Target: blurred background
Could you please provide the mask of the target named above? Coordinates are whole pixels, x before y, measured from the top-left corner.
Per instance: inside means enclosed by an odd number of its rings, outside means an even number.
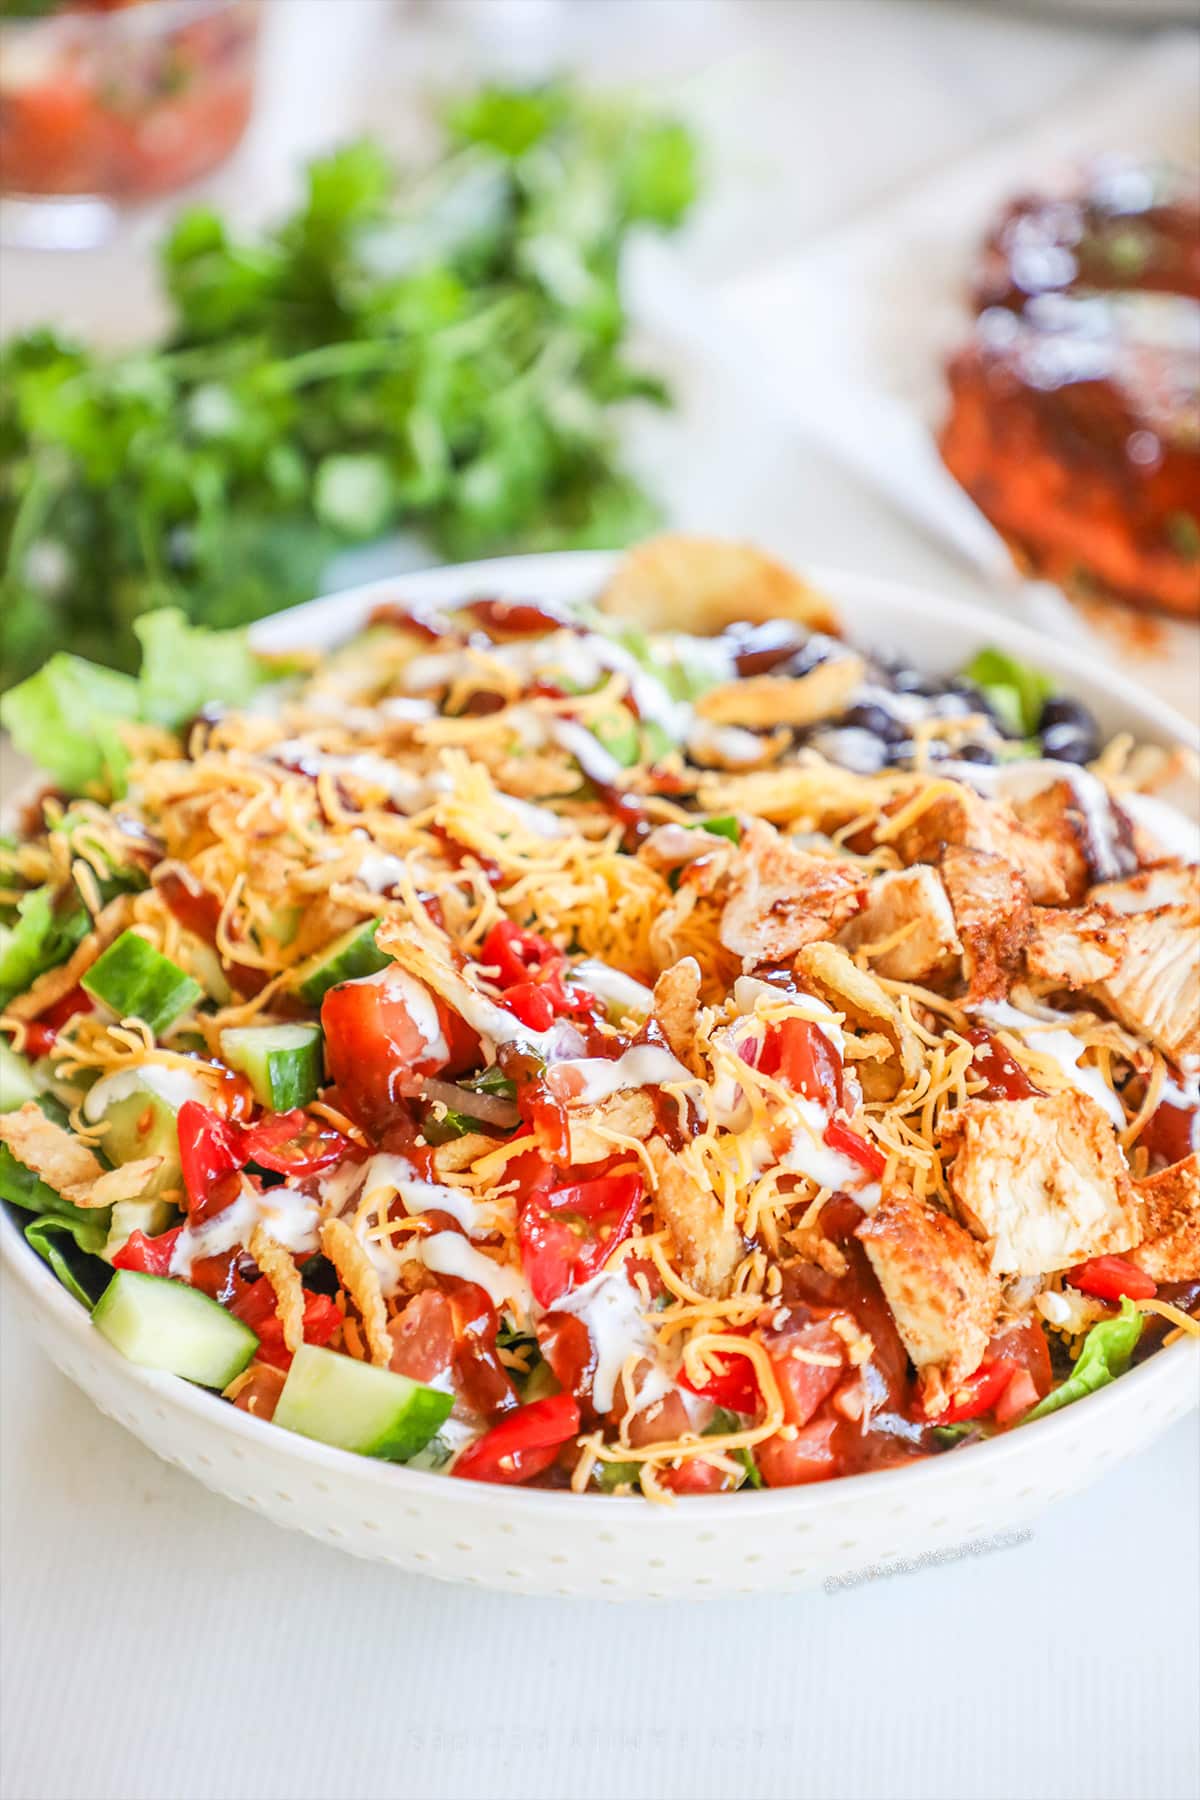
[[[663,522],[752,538],[798,563],[851,565],[1006,608],[1118,658],[1184,711],[1200,711],[1195,619],[1200,613],[1200,213],[1200,40],[1178,0],[1062,0],[1001,6],[961,0],[133,0],[0,0],[0,485],[6,685],[61,646],[121,663],[133,656],[132,618],[165,600],[229,625],[357,578],[513,549],[621,543]]]

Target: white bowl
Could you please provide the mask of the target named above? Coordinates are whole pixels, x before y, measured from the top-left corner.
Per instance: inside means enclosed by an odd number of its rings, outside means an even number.
[[[1094,1479],[1106,1465],[1136,1453],[1196,1402],[1200,1393],[1200,1343],[1190,1339],[1171,1346],[1097,1395],[990,1443],[908,1467],[789,1490],[682,1499],[670,1506],[478,1484],[415,1471],[326,1448],[255,1419],[180,1380],[139,1368],[112,1349],[30,1248],[7,1213],[0,1220],[0,1243],[22,1317],[62,1371],[153,1451],[244,1506],[359,1555],[439,1578],[515,1591],[618,1599],[789,1590],[903,1559],[929,1558],[1026,1523],[1045,1505]],[[1047,669],[1095,710],[1106,730],[1129,729],[1146,742],[1199,741],[1194,729],[1119,675],[1075,651],[990,614],[875,579],[816,569],[811,578],[838,603],[849,635],[938,671],[956,668],[983,644],[996,644]],[[265,647],[332,644],[353,630],[388,595],[443,602],[479,593],[571,600],[595,592],[613,563],[608,556],[581,554],[509,559],[403,577],[307,604],[257,626],[255,640]]]

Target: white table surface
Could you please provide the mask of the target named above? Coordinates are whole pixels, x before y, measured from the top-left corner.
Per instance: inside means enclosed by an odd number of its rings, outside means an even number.
[[[1199,1427],[1196,1415],[1084,1496],[1057,1505],[1018,1547],[838,1593],[665,1608],[520,1601],[408,1579],[282,1532],[199,1488],[99,1414],[5,1323],[2,1331],[0,1785],[5,1800],[422,1800],[760,1797],[1183,1800],[1200,1784]],[[918,177],[1119,65],[1133,39],[1105,23],[1055,24],[978,5],[880,0],[649,0],[504,9],[491,0],[405,13],[374,0],[285,0],[276,7],[264,108],[239,161],[211,184],[219,203],[249,218],[277,209],[289,189],[289,159],[366,122],[396,138],[410,91],[496,57],[526,69],[544,63],[546,38],[596,77],[679,83],[718,141],[715,199],[685,253],[701,279],[753,267],[851,219]],[[970,593],[971,582],[948,556],[810,452],[761,431],[725,385],[681,364],[683,417],[639,434],[638,455],[668,472],[666,494],[679,521],[756,537],[800,559],[845,563]],[[0,293],[4,329],[48,314],[117,339],[153,318],[146,219],[102,252],[68,260],[7,254]]]

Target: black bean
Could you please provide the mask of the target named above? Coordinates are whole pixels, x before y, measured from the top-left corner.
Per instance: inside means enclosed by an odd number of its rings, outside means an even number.
[[[911,739],[905,739],[887,748],[887,761],[889,765],[898,767],[910,763],[915,755],[915,745]]]
[[[1083,703],[1069,696],[1057,695],[1049,698],[1043,706],[1038,723],[1038,731],[1044,732],[1055,726],[1070,725],[1082,734],[1098,739],[1099,735],[1094,715]]]
[[[837,655],[845,655],[846,647],[841,641],[822,633],[813,633],[784,665],[782,672],[795,677],[800,676]]]
[[[1094,730],[1088,731],[1070,723],[1053,724],[1040,735],[1045,758],[1077,764],[1084,764],[1094,760],[1099,750],[1098,737]]]
[[[861,702],[846,710],[838,722],[841,727],[865,730],[887,745],[894,745],[906,739],[908,732],[904,722],[875,702]]]
[[[959,696],[966,705],[968,710],[990,718],[1003,729],[1003,721],[994,710],[987,697],[979,687],[963,677],[955,677],[947,686],[947,692]]]
[[[929,696],[940,691],[941,683],[937,678],[924,671],[917,670],[901,663],[889,666],[884,664],[888,684],[898,693],[913,694],[920,696]]]
[[[961,761],[985,765],[995,764],[995,755],[993,750],[985,744],[972,741],[962,745],[953,752],[954,759]]]

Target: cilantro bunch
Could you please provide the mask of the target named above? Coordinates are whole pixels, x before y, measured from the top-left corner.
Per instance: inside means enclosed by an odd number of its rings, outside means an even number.
[[[528,90],[488,88],[450,108],[442,160],[401,187],[379,148],[362,141],[311,165],[301,207],[267,236],[238,242],[211,209],[181,214],[161,252],[174,321],[163,344],[110,358],[41,330],[12,339],[0,352],[0,599],[6,623],[0,677],[7,686],[61,646],[121,668],[137,662],[134,620],[164,604],[207,626],[235,626],[313,595],[335,550],[395,528],[418,529],[446,557],[626,541],[652,522],[654,509],[618,461],[612,408],[629,399],[664,401],[661,383],[626,360],[617,268],[631,226],[675,227],[695,197],[695,145],[684,126],[554,85]]]

